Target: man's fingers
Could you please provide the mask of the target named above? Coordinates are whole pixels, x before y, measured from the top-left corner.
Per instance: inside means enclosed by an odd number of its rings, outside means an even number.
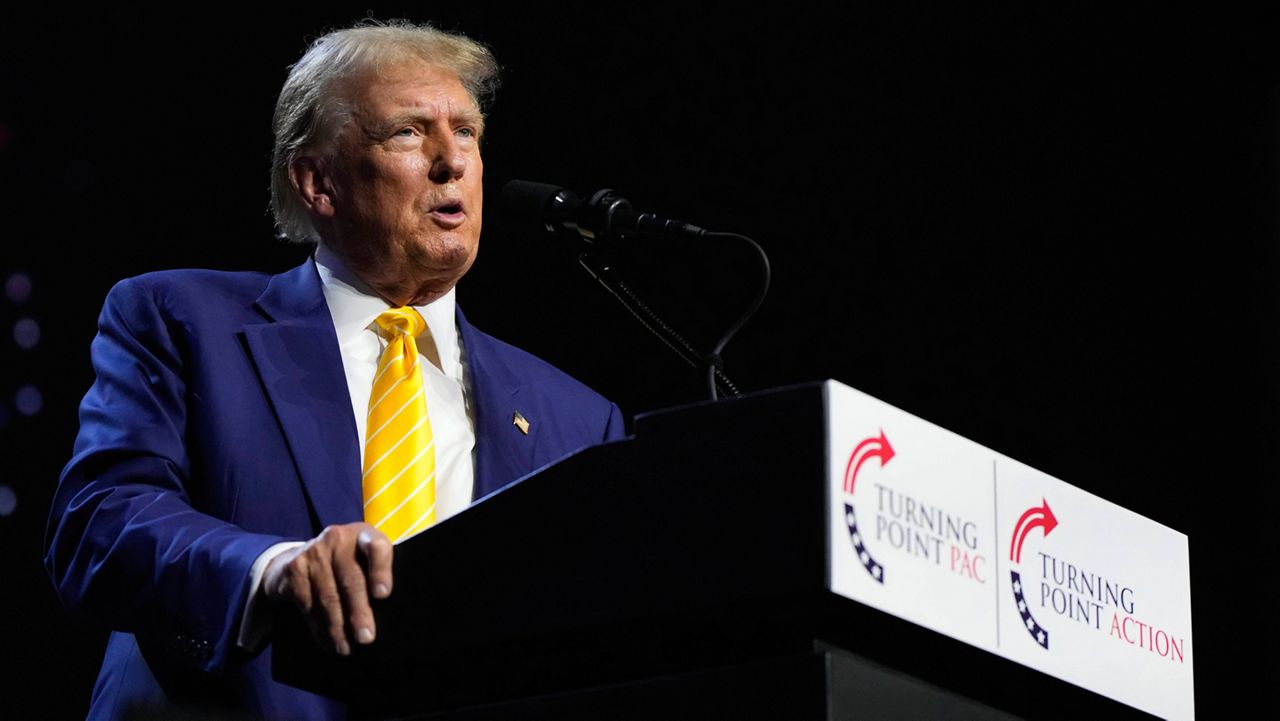
[[[360,532],[358,538],[358,546],[365,559],[369,593],[376,599],[385,599],[390,595],[392,587],[392,567],[393,545],[385,535],[376,529],[370,527]]]
[[[322,632],[317,637],[318,641],[334,650],[341,655],[349,655],[350,649],[346,637],[346,625],[344,621],[343,599],[333,572],[332,563],[314,563],[311,572],[311,586],[314,596],[311,612],[316,624],[317,630]]]
[[[349,556],[336,557],[334,571],[337,579],[348,621],[353,635],[357,642],[364,644],[372,642],[375,632],[373,614],[369,604],[365,573],[354,552]]]

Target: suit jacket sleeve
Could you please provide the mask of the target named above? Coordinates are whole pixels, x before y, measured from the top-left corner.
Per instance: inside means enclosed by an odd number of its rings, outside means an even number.
[[[80,407],[80,429],[72,459],[64,471],[53,502],[46,542],[46,564],[62,601],[70,610],[118,629],[135,633],[144,645],[160,645],[203,670],[216,670],[225,663],[244,604],[253,559],[281,537],[251,533],[198,510],[199,483],[193,481],[187,441],[187,375],[195,359],[187,357],[182,324],[169,313],[143,277],[119,283],[107,297],[91,352],[96,380]]]

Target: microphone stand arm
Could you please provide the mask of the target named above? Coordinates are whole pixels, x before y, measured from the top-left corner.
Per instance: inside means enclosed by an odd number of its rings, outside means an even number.
[[[745,236],[733,233],[704,232],[706,237],[739,239],[749,244],[755,252],[760,264],[761,280],[757,293],[749,306],[719,338],[709,354],[701,354],[679,333],[654,312],[618,275],[601,255],[591,251],[579,254],[579,264],[628,310],[640,323],[680,358],[694,368],[705,368],[710,399],[715,401],[722,395],[734,398],[742,393],[723,371],[723,363],[720,355],[727,344],[752,316],[762,303],[769,287],[771,271],[767,255],[755,241]]]

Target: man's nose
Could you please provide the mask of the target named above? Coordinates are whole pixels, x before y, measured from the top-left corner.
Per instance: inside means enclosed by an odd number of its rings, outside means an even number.
[[[435,183],[447,183],[463,176],[467,167],[467,159],[465,154],[455,138],[450,134],[446,140],[437,146],[430,167],[429,176]]]

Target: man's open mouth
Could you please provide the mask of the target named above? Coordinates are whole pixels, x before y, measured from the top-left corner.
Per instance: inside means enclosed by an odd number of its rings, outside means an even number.
[[[442,202],[431,209],[430,214],[437,222],[450,227],[455,227],[463,222],[466,217],[464,204],[459,200],[448,200]]]

